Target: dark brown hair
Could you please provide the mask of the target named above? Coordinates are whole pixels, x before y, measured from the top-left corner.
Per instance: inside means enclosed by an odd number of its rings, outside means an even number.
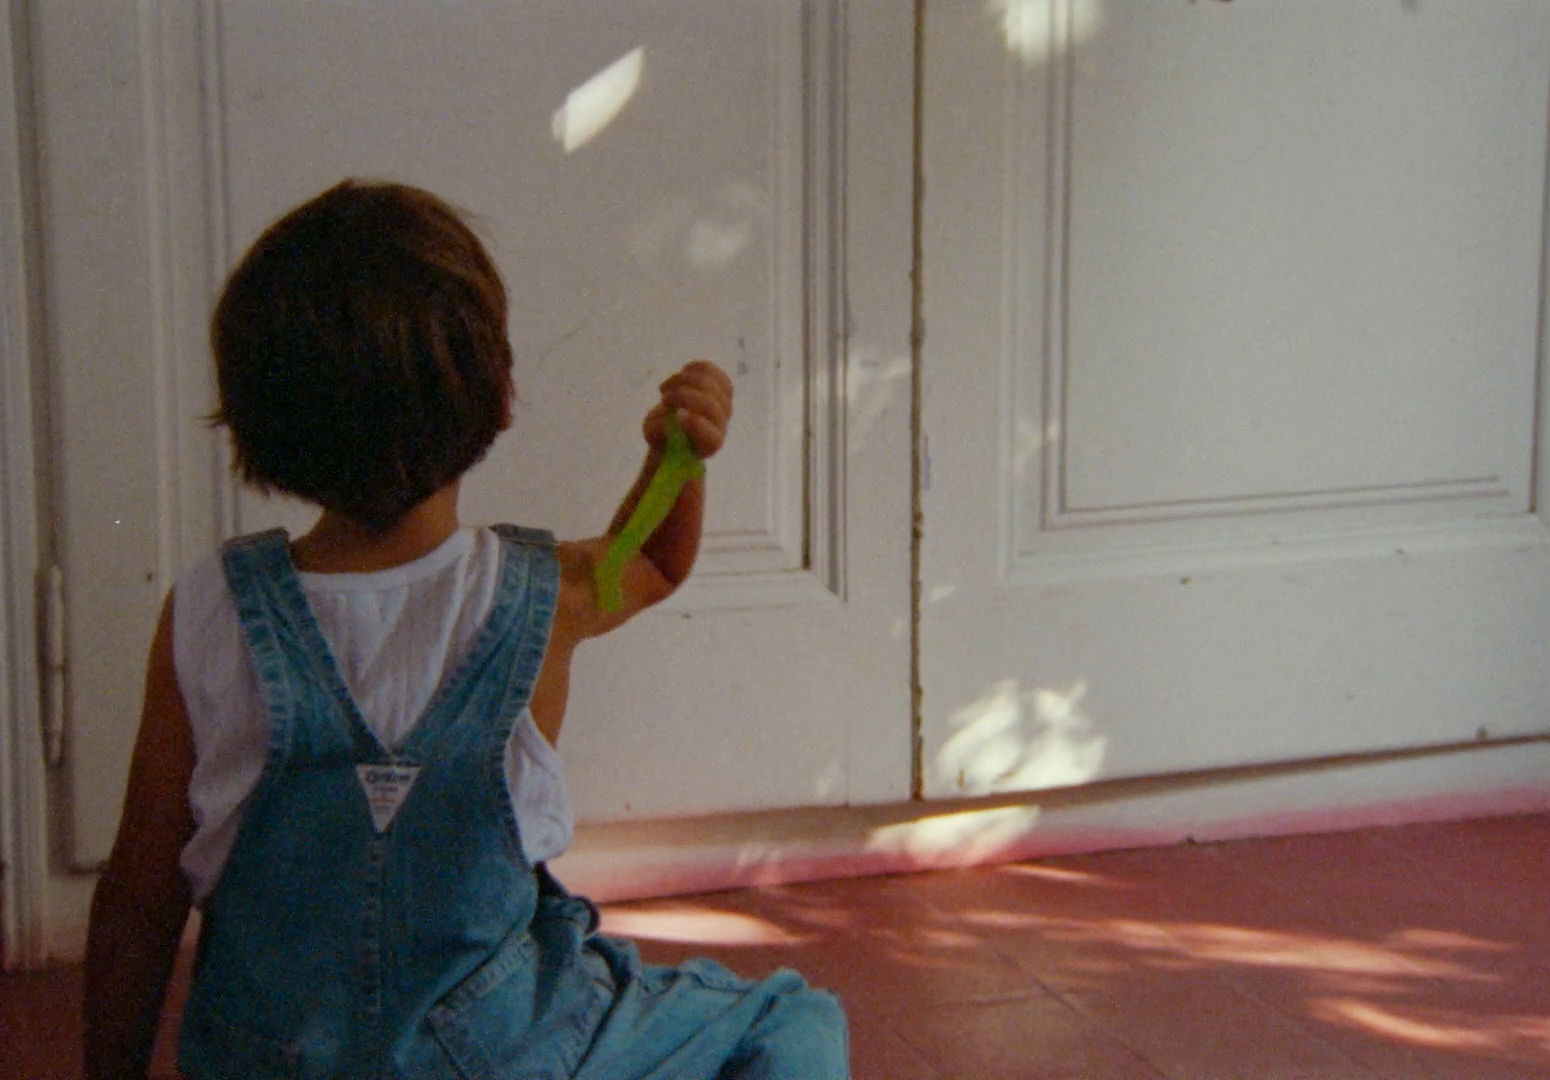
[[[493,261],[456,211],[428,192],[397,184],[345,181],[286,214],[259,238],[231,275],[216,306],[211,328],[221,408],[213,419],[233,434],[235,472],[261,489],[291,493],[379,531],[477,463],[509,421],[512,386],[504,287]]]

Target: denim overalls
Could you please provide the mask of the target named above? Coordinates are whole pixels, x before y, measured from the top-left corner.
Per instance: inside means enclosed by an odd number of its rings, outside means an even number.
[[[671,968],[642,965],[631,944],[592,935],[595,912],[525,860],[506,785],[503,754],[513,723],[526,705],[541,663],[554,610],[558,573],[548,534],[499,526],[504,558],[492,610],[469,650],[396,753],[386,752],[362,721],[307,604],[282,531],[234,540],[224,550],[225,571],[269,718],[269,754],[221,876],[206,902],[196,966],[182,1021],[177,1066],[186,1080],[518,1078],[828,1080],[847,1076],[844,1022],[836,1001],[784,970],[759,983],[738,979],[708,960]]]

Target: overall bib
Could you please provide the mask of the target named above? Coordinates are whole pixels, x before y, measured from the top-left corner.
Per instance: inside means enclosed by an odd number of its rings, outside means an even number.
[[[270,737],[263,774],[244,810],[232,851],[205,905],[198,954],[179,1036],[178,1069],[186,1079],[489,1080],[825,1079],[846,1077],[844,1022],[836,1001],[785,970],[757,983],[739,979],[707,960],[669,968],[642,965],[632,945],[593,935],[595,912],[526,860],[505,779],[503,754],[514,722],[525,708],[542,661],[555,606],[559,573],[548,534],[498,526],[503,548],[499,582],[486,624],[403,743],[389,753],[364,724],[310,609],[281,530],[235,540],[224,549],[224,568],[267,713]]]

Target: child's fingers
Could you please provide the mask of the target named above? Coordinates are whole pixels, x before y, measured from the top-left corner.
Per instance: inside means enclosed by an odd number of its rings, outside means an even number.
[[[686,409],[671,409],[665,405],[659,404],[648,413],[643,426],[643,430],[647,443],[654,447],[660,447],[666,440],[666,418],[671,412],[687,436],[696,454],[703,459],[714,455],[724,443],[726,426],[724,422],[714,417]]]
[[[707,458],[715,454],[723,444],[725,436],[725,426],[703,416],[685,411],[679,411],[677,418],[698,457]]]
[[[648,413],[643,426],[647,442],[657,447],[665,437],[665,418],[670,414],[675,416],[699,456],[708,457],[717,452],[724,443],[726,429],[732,413],[732,383],[723,371],[712,362],[700,360],[689,363],[661,384],[661,400]]]
[[[696,455],[701,458],[709,458],[719,451],[725,440],[725,427],[691,412],[683,411],[675,415],[679,425],[688,438]],[[658,408],[649,414],[643,426],[643,431],[647,444],[658,449],[666,443],[665,421],[668,411]]]
[[[644,436],[648,444],[652,446],[659,446],[665,440],[665,421],[669,411],[665,404],[659,403],[649,410],[644,419],[642,427]]]
[[[698,398],[698,407],[685,407],[669,404],[679,424],[687,434],[696,454],[702,458],[708,458],[719,450],[724,441],[727,425],[725,414],[719,404],[708,398]]]
[[[674,377],[681,376],[687,376],[699,379],[710,379],[721,385],[729,395],[732,390],[732,382],[723,369],[711,361],[698,359],[684,365]]]
[[[731,403],[725,399],[694,386],[681,385],[664,392],[661,404],[676,412],[686,412],[696,414],[712,421],[724,428],[730,418]]]
[[[733,396],[733,384],[724,371],[711,362],[701,360],[692,362],[663,382],[660,389],[664,394],[674,387],[686,385],[695,387],[726,402],[729,407]]]
[[[661,394],[661,401],[669,408],[675,410],[682,409],[702,414],[713,418],[724,425],[730,420],[733,409],[731,398],[720,392],[718,388],[689,382],[672,383],[664,388]]]

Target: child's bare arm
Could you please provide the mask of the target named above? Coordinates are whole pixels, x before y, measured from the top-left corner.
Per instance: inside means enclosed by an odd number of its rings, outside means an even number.
[[[187,796],[194,754],[186,710],[176,681],[171,646],[171,600],[169,596],[150,651],[141,724],[133,755],[123,814],[113,851],[93,897],[86,963],[84,1004],[86,1080],[105,1080],[144,1076],[148,1067],[166,986],[190,906],[189,888],[178,859],[194,827]]]
[[[636,481],[620,505],[604,536],[561,547],[562,565],[579,585],[606,549],[611,537],[624,528],[663,456],[668,416],[675,416],[698,456],[707,459],[721,449],[732,410],[733,385],[721,369],[708,361],[694,361],[662,383],[660,401],[648,412],[642,427],[649,449]],[[593,589],[576,589],[578,631],[581,638],[604,633],[670,595],[688,577],[697,555],[702,530],[705,490],[703,478],[692,479],[685,485],[669,513],[625,567],[621,580],[621,607],[614,613],[600,609]]]
[[[621,503],[605,536],[558,545],[561,579],[556,615],[541,675],[530,704],[536,724],[551,743],[556,739],[568,689],[568,671],[573,650],[583,640],[608,632],[672,594],[688,576],[698,553],[704,513],[705,483],[701,477],[687,482],[670,512],[637,553],[624,564],[620,578],[620,604],[617,610],[605,610],[598,602],[593,576],[594,565],[602,558],[612,536],[624,527],[659,464],[664,450],[667,417],[675,417],[700,458],[712,457],[722,446],[732,411],[733,388],[730,379],[714,364],[701,360],[687,365],[661,385],[661,399],[647,414],[642,428],[649,448],[638,478]]]

